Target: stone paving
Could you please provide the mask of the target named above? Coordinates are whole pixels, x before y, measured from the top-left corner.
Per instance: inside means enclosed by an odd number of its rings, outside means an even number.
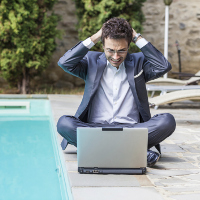
[[[165,112],[169,112],[173,114],[177,122],[177,127],[173,135],[166,140],[162,144],[162,156],[160,160],[157,165],[153,168],[149,168],[147,175],[148,177],[154,185],[155,189],[166,199],[186,200],[193,199],[193,200],[200,199],[200,109],[199,111],[200,104],[194,102],[197,106],[192,107],[188,104],[181,104],[183,105],[177,104],[172,110],[168,105],[168,108],[158,108],[158,110],[151,110],[151,114]]]
[[[155,114],[168,112],[174,115],[177,123],[177,127],[173,135],[171,136],[161,144],[162,156],[157,164],[152,168],[147,168],[147,172],[146,175],[99,175],[79,174],[77,171],[77,161],[76,148],[70,145],[67,148],[63,153],[66,163],[66,167],[70,182],[72,193],[75,200],[100,200],[137,199],[144,200],[148,199],[169,200],[200,200],[200,108],[200,103],[196,102],[184,102],[182,103],[175,103],[170,106],[163,106],[158,108],[157,110],[151,109],[152,116]],[[70,115],[74,115],[77,108],[82,98],[80,95],[48,95],[51,102],[55,122],[56,124],[59,117],[66,114]],[[61,137],[58,134],[58,136],[61,141]]]

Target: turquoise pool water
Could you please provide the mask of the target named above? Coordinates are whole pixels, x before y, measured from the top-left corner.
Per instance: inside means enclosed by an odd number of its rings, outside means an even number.
[[[63,164],[60,157],[55,131],[52,124],[52,118],[50,110],[50,106],[48,100],[29,100],[31,106],[26,110],[26,106],[14,106],[12,105],[0,107],[0,200],[65,200],[69,199],[67,191],[66,175],[64,171]],[[24,100],[17,100],[23,104]]]

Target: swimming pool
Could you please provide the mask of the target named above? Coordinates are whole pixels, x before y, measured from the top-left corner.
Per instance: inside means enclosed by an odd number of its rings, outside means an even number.
[[[51,200],[64,200],[73,199],[70,192],[68,180],[63,160],[57,138],[49,101],[47,100],[22,100],[0,100],[0,199],[3,200]]]

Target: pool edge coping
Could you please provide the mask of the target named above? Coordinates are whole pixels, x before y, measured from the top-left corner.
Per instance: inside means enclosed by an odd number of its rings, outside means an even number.
[[[48,96],[49,95],[43,94],[0,94],[0,99],[49,99]]]

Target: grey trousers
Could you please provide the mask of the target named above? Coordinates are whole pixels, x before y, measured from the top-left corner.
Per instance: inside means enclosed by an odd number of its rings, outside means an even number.
[[[167,113],[162,113],[164,114],[158,114],[152,117],[149,121],[142,123],[131,124],[125,123],[117,123],[115,122],[111,124],[89,123],[82,122],[81,120],[73,116],[65,115],[61,117],[58,121],[57,126],[57,130],[59,134],[67,140],[69,144],[73,144],[71,145],[77,146],[77,127],[114,127],[135,128],[147,128],[148,130],[148,149],[149,149],[154,146],[157,145],[171,135],[174,131],[176,127],[176,123],[174,118],[171,114]]]

